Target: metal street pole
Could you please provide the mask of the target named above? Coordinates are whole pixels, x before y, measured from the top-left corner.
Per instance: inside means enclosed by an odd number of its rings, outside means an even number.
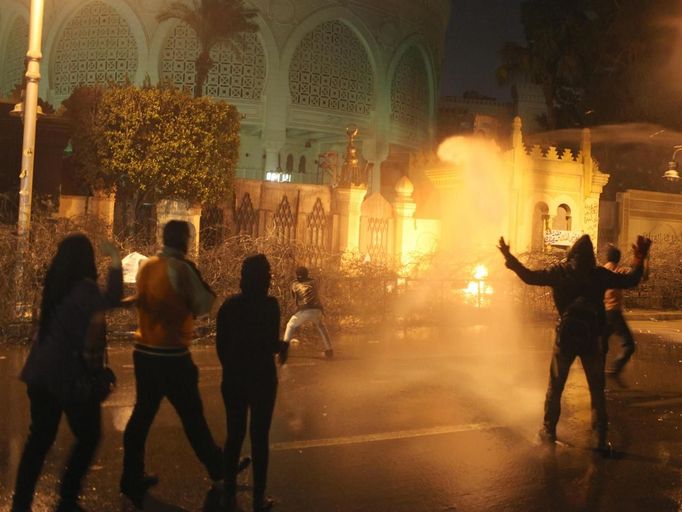
[[[21,292],[23,283],[25,259],[29,246],[29,239],[31,215],[33,178],[37,114],[40,74],[40,61],[42,57],[41,46],[44,9],[44,0],[31,0],[30,9],[29,36],[28,44],[25,88],[23,106],[23,135],[20,180],[18,221],[18,260],[15,284],[19,287],[15,290],[18,300],[18,311],[23,317],[27,313]]]

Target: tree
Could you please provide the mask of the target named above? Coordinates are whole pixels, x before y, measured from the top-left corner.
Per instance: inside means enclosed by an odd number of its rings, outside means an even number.
[[[527,43],[525,46],[512,42],[506,43],[499,52],[500,65],[496,71],[497,82],[504,86],[526,78],[542,87],[547,109],[547,129],[556,129],[560,124],[559,115],[566,100],[573,100],[580,95],[579,85],[586,72],[585,64],[589,53],[589,44],[592,38],[592,21],[594,14],[589,8],[589,0],[526,0],[521,5],[521,16]]]
[[[193,98],[174,88],[145,86],[141,88],[130,85],[111,85],[107,87],[95,86],[80,86],[64,103],[73,127],[72,143],[77,169],[84,180],[93,190],[113,190],[122,187],[133,196],[136,205],[161,199],[182,199],[194,203],[209,203],[224,199],[230,190],[235,167],[238,159],[240,118],[236,109],[227,103],[206,98]]]
[[[230,43],[236,51],[240,51],[239,47],[235,44],[235,40],[240,33],[258,31],[258,26],[253,20],[257,14],[258,10],[244,7],[243,0],[193,0],[191,7],[180,1],[173,1],[168,8],[157,16],[157,20],[161,22],[172,19],[177,19],[185,23],[192,28],[198,38],[200,51],[196,61],[196,78],[194,90],[194,97],[201,97],[204,92],[204,85],[214,64],[210,55],[212,49],[219,43]]]

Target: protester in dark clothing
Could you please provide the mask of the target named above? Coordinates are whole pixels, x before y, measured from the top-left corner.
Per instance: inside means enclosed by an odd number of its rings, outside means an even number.
[[[606,450],[608,446],[606,438],[608,424],[604,391],[604,362],[600,338],[604,328],[605,318],[603,297],[607,289],[635,287],[639,282],[643,272],[643,260],[647,256],[651,241],[640,236],[633,248],[633,271],[627,274],[618,274],[597,266],[592,243],[587,234],[579,238],[568,252],[566,261],[543,270],[529,270],[510,253],[510,248],[501,237],[499,241],[499,248],[506,261],[506,266],[516,273],[527,285],[551,286],[555,304],[561,318],[558,325],[545,404],[544,424],[539,434],[541,439],[552,443],[556,441],[556,427],[559,419],[561,395],[571,366],[577,356],[581,359],[590,391],[592,408],[592,426],[597,438],[597,449]]]
[[[633,336],[623,315],[623,292],[619,289],[610,289],[605,292],[604,301],[606,313],[606,325],[603,338],[604,357],[606,357],[609,347],[608,343],[610,337],[615,334],[621,337],[621,352],[614,361],[612,366],[606,370],[606,374],[611,374],[618,376],[635,351],[635,342]],[[624,268],[618,266],[621,258],[621,251],[614,246],[610,246],[607,252],[607,262],[604,267],[614,272],[621,273],[625,272]]]
[[[287,346],[279,341],[280,311],[277,299],[267,295],[271,280],[269,263],[264,255],[259,254],[245,259],[242,266],[240,287],[241,293],[227,299],[220,308],[217,319],[217,352],[223,368],[222,392],[227,418],[227,438],[224,451],[225,461],[225,486],[228,502],[233,508],[236,503],[236,478],[238,471],[238,461],[246,431],[247,417],[250,413],[250,431],[253,465],[253,511],[267,510],[273,506],[273,500],[265,496],[269,453],[269,433],[275,402],[277,386],[277,375],[274,354],[280,353],[280,363],[286,360]]]
[[[319,297],[317,285],[314,279],[309,276],[309,270],[305,267],[298,267],[296,270],[296,279],[291,286],[291,293],[296,302],[296,312],[292,316],[288,322],[285,330],[284,341],[288,344],[292,339],[296,330],[302,325],[307,322],[312,322],[318,330],[322,339],[324,347],[324,353],[327,358],[332,358],[334,354],[333,349],[328,331],[323,321],[323,307]]]
[[[121,260],[115,248],[109,243],[102,243],[102,250],[111,260],[106,291],[102,291],[98,288],[94,253],[91,243],[85,235],[73,235],[62,240],[46,274],[43,292],[38,332],[20,377],[27,385],[31,414],[31,427],[19,466],[12,507],[13,512],[30,511],[36,484],[46,456],[56,437],[62,414],[64,414],[76,439],[61,480],[59,512],[82,510],[78,504],[82,480],[89,468],[99,442],[101,429],[101,411],[100,398],[87,386],[76,387],[80,383],[92,382],[103,367],[103,359],[106,346],[106,329],[104,312],[120,303],[122,292]]]
[[[212,436],[204,415],[202,402],[198,387],[198,370],[192,359],[189,348],[193,334],[194,316],[209,313],[216,296],[202,278],[195,265],[186,258],[190,234],[188,223],[174,220],[167,223],[163,232],[164,248],[158,255],[147,260],[139,270],[136,282],[137,290],[135,301],[138,313],[138,328],[133,356],[136,382],[136,403],[124,433],[124,458],[120,489],[138,508],[142,508],[146,491],[158,482],[158,477],[145,474],[144,455],[146,439],[163,397],[167,397],[180,417],[186,434],[198,458],[206,468],[215,486],[220,486],[223,475],[222,453]]]

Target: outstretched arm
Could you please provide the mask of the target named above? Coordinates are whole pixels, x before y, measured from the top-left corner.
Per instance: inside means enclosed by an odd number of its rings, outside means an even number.
[[[516,273],[523,282],[530,285],[545,286],[552,286],[556,283],[557,277],[557,273],[554,267],[542,270],[531,270],[526,267],[514,256],[510,253],[510,245],[506,243],[503,237],[499,237],[498,248],[504,257],[506,266],[511,270]]]
[[[638,285],[644,273],[644,262],[648,255],[652,242],[649,238],[638,236],[636,243],[632,245],[632,270],[626,274],[612,272],[604,273],[607,288],[631,288]]]

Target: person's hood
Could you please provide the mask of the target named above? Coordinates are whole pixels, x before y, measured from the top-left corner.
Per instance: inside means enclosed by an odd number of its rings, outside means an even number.
[[[582,235],[573,245],[567,253],[567,263],[574,268],[578,270],[590,269],[596,267],[596,259],[594,253],[594,247],[589,235]]]

